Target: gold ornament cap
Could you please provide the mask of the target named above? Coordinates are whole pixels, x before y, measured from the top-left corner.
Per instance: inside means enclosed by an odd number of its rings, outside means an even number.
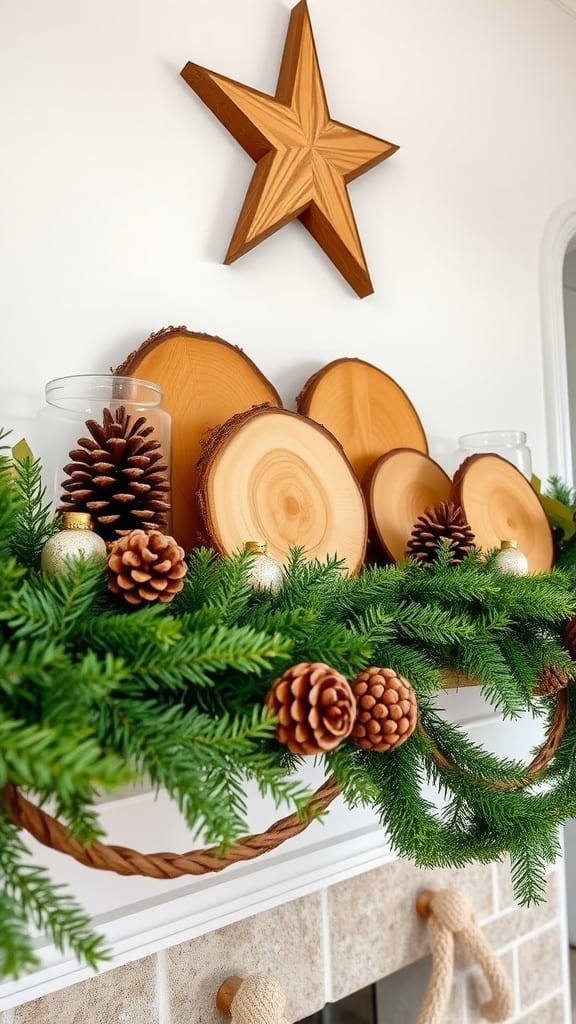
[[[65,511],[62,515],[62,528],[65,530],[93,530],[93,524],[91,515],[85,512]]]
[[[508,540],[501,540],[501,550],[512,549],[518,549],[518,543],[516,539],[510,539]]]
[[[247,541],[244,546],[244,550],[248,553],[253,554],[267,555],[267,541]]]

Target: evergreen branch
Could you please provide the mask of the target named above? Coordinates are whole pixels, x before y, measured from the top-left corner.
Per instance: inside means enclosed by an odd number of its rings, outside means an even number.
[[[78,959],[95,968],[109,957],[103,938],[94,931],[89,917],[66,892],[65,888],[51,882],[45,869],[26,863],[25,858],[30,855],[14,827],[9,823],[4,815],[0,813],[0,867],[5,905],[19,904],[29,920],[50,938],[60,952],[70,949]],[[16,930],[11,944],[12,974],[18,974],[32,965],[36,959],[31,942],[28,946],[22,942],[22,930],[16,918]],[[10,918],[0,917],[0,948],[7,949],[7,932],[12,931]]]
[[[14,487],[16,496],[17,510],[14,520],[10,546],[12,552],[19,562],[29,568],[38,568],[41,550],[44,544],[59,528],[58,520],[54,518],[50,503],[46,501],[46,492],[42,482],[40,459],[27,458],[14,460]]]

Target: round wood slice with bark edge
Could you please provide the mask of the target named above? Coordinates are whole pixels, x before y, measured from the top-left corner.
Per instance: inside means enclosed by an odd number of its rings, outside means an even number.
[[[163,408],[172,416],[171,493],[171,533],[187,551],[205,541],[201,535],[201,519],[197,501],[197,475],[196,466],[200,453],[202,436],[235,414],[265,403],[281,408],[282,403],[277,391],[256,366],[240,349],[217,337],[171,326],[154,333],[113,372],[119,375],[129,375],[149,380],[158,384],[163,392]]]
[[[449,498],[452,485],[451,479],[438,464],[422,452],[407,448],[398,448],[380,457],[364,474],[362,485],[368,509],[370,536],[376,547],[380,547],[388,561],[399,562],[406,558],[406,546],[417,518],[429,508]]]
[[[205,445],[198,467],[198,490],[203,529],[211,546],[223,554],[238,551],[250,540],[267,541],[269,554],[282,564],[286,563],[291,547],[302,547],[309,560],[336,556],[344,562],[349,573],[356,573],[363,565],[367,540],[367,513],[361,488],[339,444],[326,429],[299,414],[267,406],[237,415],[212,432]]]
[[[412,448],[427,454],[428,446],[424,430],[417,413],[405,392],[390,376],[371,364],[356,358],[342,358],[329,363],[308,380],[297,398],[298,411],[326,427],[340,442],[359,480],[377,458],[395,448],[404,447]]]
[[[451,500],[462,508],[475,537],[477,546],[485,550],[499,548],[503,540],[516,539],[519,549],[527,556],[530,572],[548,571],[552,567],[554,556],[552,531],[544,509],[530,483],[514,465],[496,454],[477,454],[469,457],[461,465],[454,476],[451,496]]]

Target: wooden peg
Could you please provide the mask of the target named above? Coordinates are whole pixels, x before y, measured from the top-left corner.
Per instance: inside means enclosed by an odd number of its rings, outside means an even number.
[[[417,896],[415,905],[417,914],[424,920],[428,919],[431,915],[431,903],[434,893],[430,890],[422,890]]]
[[[231,1013],[231,1003],[243,980],[240,976],[231,976],[224,981],[218,990],[215,1001],[217,1009],[223,1014],[229,1016]]]

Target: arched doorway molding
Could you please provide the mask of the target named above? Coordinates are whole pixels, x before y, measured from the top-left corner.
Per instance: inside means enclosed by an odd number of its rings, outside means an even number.
[[[562,282],[564,258],[569,244],[576,236],[576,198],[564,204],[553,213],[546,226],[541,247],[540,268],[541,323],[543,354],[543,371],[546,415],[548,460],[550,472],[560,475],[566,482],[573,484],[573,477],[566,349],[566,340]]]

